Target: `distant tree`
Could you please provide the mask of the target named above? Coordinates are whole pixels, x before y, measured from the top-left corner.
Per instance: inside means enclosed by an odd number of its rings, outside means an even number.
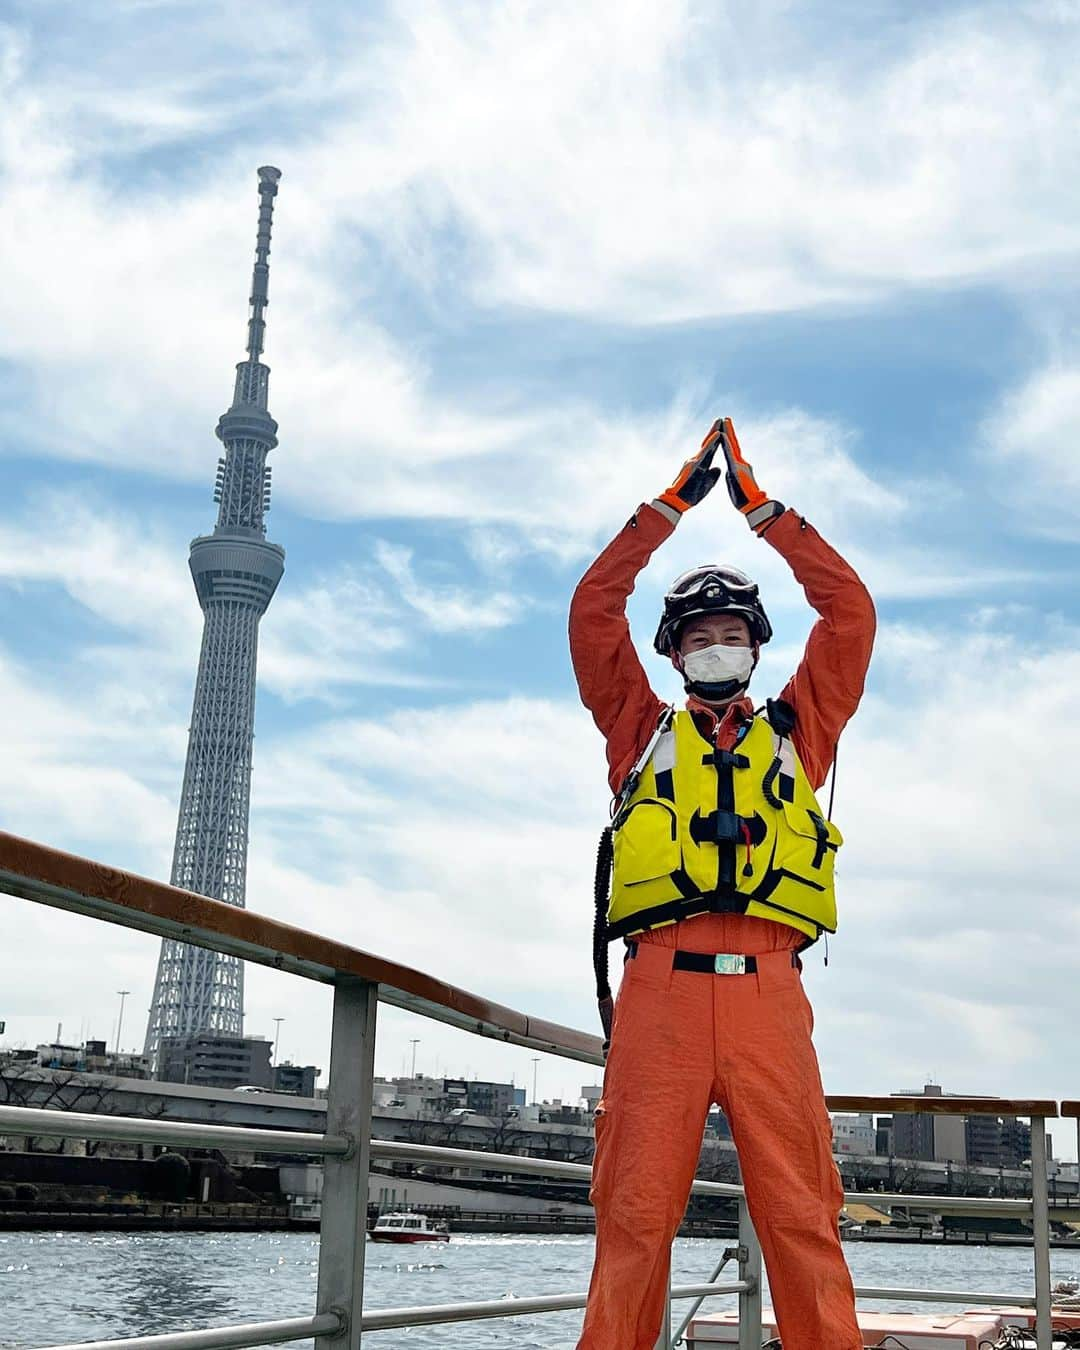
[[[191,1168],[187,1159],[178,1153],[164,1152],[153,1159],[151,1185],[152,1193],[160,1199],[181,1202],[188,1198]]]
[[[739,1183],[739,1164],[734,1150],[714,1148],[702,1149],[696,1173],[698,1179],[735,1185]]]
[[[984,1195],[988,1193],[989,1187],[988,1179],[970,1163],[964,1162],[957,1162],[952,1165],[951,1174],[952,1192],[961,1195]]]
[[[50,1110],[109,1114],[108,1106],[115,1096],[114,1085],[109,1080],[95,1082],[76,1072],[48,1070],[36,1065],[18,1063],[0,1067],[0,1104]],[[30,1151],[60,1152],[62,1148],[46,1150],[34,1146],[34,1139],[50,1138],[44,1130],[41,1136],[31,1137]],[[86,1141],[87,1156],[93,1156],[101,1146],[101,1141]]]
[[[517,1117],[505,1116],[497,1120],[491,1133],[490,1146],[490,1151],[497,1153],[507,1153],[510,1149],[524,1146],[527,1142],[527,1135],[520,1127],[520,1123]]]
[[[846,1190],[861,1192],[879,1188],[878,1178],[871,1158],[858,1155],[845,1155],[840,1163],[841,1174]]]
[[[920,1190],[920,1184],[921,1172],[917,1161],[904,1159],[895,1159],[892,1171],[893,1175],[893,1188],[897,1193],[910,1194],[917,1194]]]

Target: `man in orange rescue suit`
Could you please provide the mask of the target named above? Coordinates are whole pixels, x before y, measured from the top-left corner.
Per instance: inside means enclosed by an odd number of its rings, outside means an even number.
[[[836,924],[831,871],[841,836],[814,798],[831,768],[839,735],[860,701],[875,631],[874,604],[857,575],[803,518],[765,495],[740,451],[730,420],[721,420],[661,497],[640,508],[584,575],[569,612],[571,653],[581,696],[606,740],[610,785],[616,797],[608,936],[626,941],[626,956],[596,1123],[593,1199],[597,1224],[596,1256],[579,1350],[652,1350],[661,1330],[673,1238],[683,1217],[711,1102],[723,1108],[738,1152],[751,1216],[761,1242],[784,1350],[861,1350],[852,1285],[837,1234],[842,1190],[831,1152],[831,1129],[812,1040],[813,1016],[801,983],[798,952]],[[688,510],[703,499],[724,471],[731,500],[753,530],[786,560],[818,615],[798,670],[765,714],[756,714],[746,690],[771,626],[753,583],[734,567],[706,565],[677,578],[667,595],[654,647],[681,672],[688,695],[685,710],[669,710],[651,688],[630,637],[624,606],[638,574]]]

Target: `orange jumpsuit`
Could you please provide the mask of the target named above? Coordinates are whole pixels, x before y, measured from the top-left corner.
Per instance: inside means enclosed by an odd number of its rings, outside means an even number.
[[[624,965],[597,1122],[592,1196],[597,1222],[596,1256],[579,1350],[653,1350],[662,1325],[672,1242],[684,1214],[710,1104],[718,1102],[727,1117],[739,1156],[750,1213],[761,1243],[784,1350],[862,1350],[850,1279],[836,1227],[843,1194],[831,1151],[831,1129],[812,1040],[813,1016],[791,953],[806,941],[801,933],[780,923],[733,914],[705,914],[638,936],[636,957]],[[828,776],[838,736],[860,701],[876,628],[872,600],[856,574],[799,515],[787,510],[763,536],[787,560],[818,616],[801,662],[781,696],[796,708],[795,748],[815,788]],[[616,792],[655,727],[663,701],[652,691],[631,640],[624,607],[637,575],[674,527],[657,511],[644,505],[590,568],[575,591],[570,614],[571,655],[582,698],[606,739],[610,786]],[[751,954],[758,958],[757,974],[717,976],[672,969],[673,950]],[[703,734],[729,749],[752,704],[745,698],[717,715],[692,699],[688,705]]]

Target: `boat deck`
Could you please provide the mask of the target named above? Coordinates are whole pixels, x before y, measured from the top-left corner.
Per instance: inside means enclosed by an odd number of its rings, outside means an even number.
[[[858,1318],[865,1345],[869,1347],[903,1345],[904,1350],[983,1350],[998,1343],[1008,1327],[1033,1328],[1035,1319],[1032,1310],[1017,1308],[989,1308],[976,1311],[927,1315],[858,1311]],[[685,1344],[692,1350],[723,1344],[737,1345],[739,1341],[738,1313],[724,1313],[695,1318],[687,1330]],[[1080,1310],[1054,1308],[1053,1321],[1055,1331],[1080,1329]],[[762,1314],[762,1332],[764,1337],[777,1336],[778,1331],[773,1311],[765,1307]]]

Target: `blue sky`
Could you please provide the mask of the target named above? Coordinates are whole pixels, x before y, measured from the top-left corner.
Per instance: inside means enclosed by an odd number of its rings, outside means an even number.
[[[213,525],[214,430],[242,352],[260,163],[283,169],[274,228],[267,356],[279,435],[268,536],[287,548],[286,575],[262,628],[248,903],[556,1019],[591,1026],[588,947],[590,855],[606,807],[601,742],[577,701],[565,647],[565,612],[576,578],[636,505],[659,492],[717,414],[731,414],[765,489],[804,512],[861,571],[878,601],[881,631],[865,704],[847,736],[836,812],[848,838],[833,959],[809,970],[825,1084],[835,1091],[887,1091],[935,1078],[950,1090],[1063,1096],[1077,1010],[1067,953],[1080,928],[1076,904],[1080,643],[1075,576],[1080,523],[1077,148],[1079,9],[1065,0],[1017,5],[709,4],[637,2],[259,6],[153,3],[37,3],[13,5],[0,31],[0,479],[0,703],[8,717],[0,807],[5,828],[152,875],[167,875],[201,622],[185,564],[188,540]],[[10,1038],[113,1034],[117,988],[132,988],[123,1039],[139,1039],[153,982],[154,943],[6,901],[1,960]],[[719,492],[689,518],[641,578],[630,619],[646,647],[665,582],[695,561],[726,558],[760,577],[778,631],[756,692],[774,693],[797,658],[812,616],[777,558],[750,537]],[[529,1056],[385,1013],[377,1067],[393,1074],[419,1035],[418,1068],[529,1079]],[[282,1014],[282,1057],[327,1062],[328,995],[256,970],[248,979],[248,1030],[268,1034]],[[542,1093],[572,1098],[589,1074],[552,1059],[541,1065]],[[652,662],[657,688],[675,695],[671,674]]]

